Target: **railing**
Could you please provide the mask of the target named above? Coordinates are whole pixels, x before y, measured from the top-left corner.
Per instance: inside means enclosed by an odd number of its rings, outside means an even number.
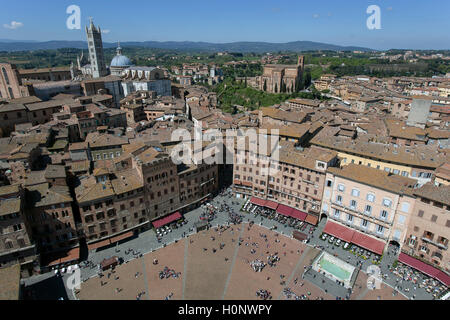
[[[444,250],[448,250],[448,246],[445,245],[441,243],[438,243],[424,236],[420,238],[422,239],[421,240],[425,242],[429,243],[440,248]]]
[[[378,222],[381,222],[390,226],[394,225],[392,224],[394,223],[375,216],[373,216],[365,212],[362,212],[350,207],[345,206],[341,203],[334,201],[332,201],[332,205],[338,206],[338,207],[343,209],[351,213],[356,213],[370,220]]]

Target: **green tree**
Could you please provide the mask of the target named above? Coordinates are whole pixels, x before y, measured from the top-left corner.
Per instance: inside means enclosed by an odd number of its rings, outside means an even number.
[[[275,84],[275,91],[274,89],[275,93],[278,93],[278,87],[276,82]]]
[[[268,81],[264,80],[263,91],[266,92],[267,90],[267,82]]]
[[[308,72],[306,72],[304,80],[304,88],[308,88],[311,84],[311,74],[308,70]]]

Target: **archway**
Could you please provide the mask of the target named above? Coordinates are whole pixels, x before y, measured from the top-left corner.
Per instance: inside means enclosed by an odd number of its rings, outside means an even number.
[[[395,240],[391,240],[389,243],[390,246],[394,246],[395,247],[400,248],[400,246],[399,242],[398,242]]]

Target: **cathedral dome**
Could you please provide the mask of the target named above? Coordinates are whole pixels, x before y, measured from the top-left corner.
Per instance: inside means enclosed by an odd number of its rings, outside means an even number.
[[[121,55],[117,55],[112,59],[111,64],[111,66],[114,67],[122,67],[131,66],[132,64],[132,63],[128,57]]]
[[[132,66],[132,63],[130,59],[122,54],[122,50],[120,46],[120,44],[117,49],[117,55],[112,59],[110,67],[127,67]]]

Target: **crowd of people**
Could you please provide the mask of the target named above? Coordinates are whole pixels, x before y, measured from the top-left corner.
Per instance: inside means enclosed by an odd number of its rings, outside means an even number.
[[[159,272],[159,278],[162,279],[167,279],[171,277],[176,279],[180,277],[181,276],[181,272],[177,272],[173,269],[171,269],[166,266],[163,270]]]
[[[413,290],[417,290],[417,288],[424,288],[427,292],[431,294],[436,298],[449,289],[437,280],[427,276],[420,272],[410,267],[400,263],[395,267],[391,267],[390,271],[397,276],[395,289],[407,292],[411,291],[409,288],[403,288],[403,282],[407,283],[409,282],[413,284]]]
[[[275,267],[277,262],[281,261],[280,260],[279,256],[278,258],[278,253],[274,253],[276,254],[270,255],[267,257],[268,262],[267,264],[271,267]]]
[[[284,288],[283,290],[283,294],[287,300],[288,299],[294,298],[296,300],[301,300],[300,296],[299,296],[293,292],[290,288]]]
[[[256,259],[257,260],[253,260],[250,264],[252,268],[255,272],[262,272],[266,265],[263,261]]]
[[[261,289],[257,291],[256,294],[257,297],[263,300],[271,300],[272,298],[271,293],[267,290]]]

